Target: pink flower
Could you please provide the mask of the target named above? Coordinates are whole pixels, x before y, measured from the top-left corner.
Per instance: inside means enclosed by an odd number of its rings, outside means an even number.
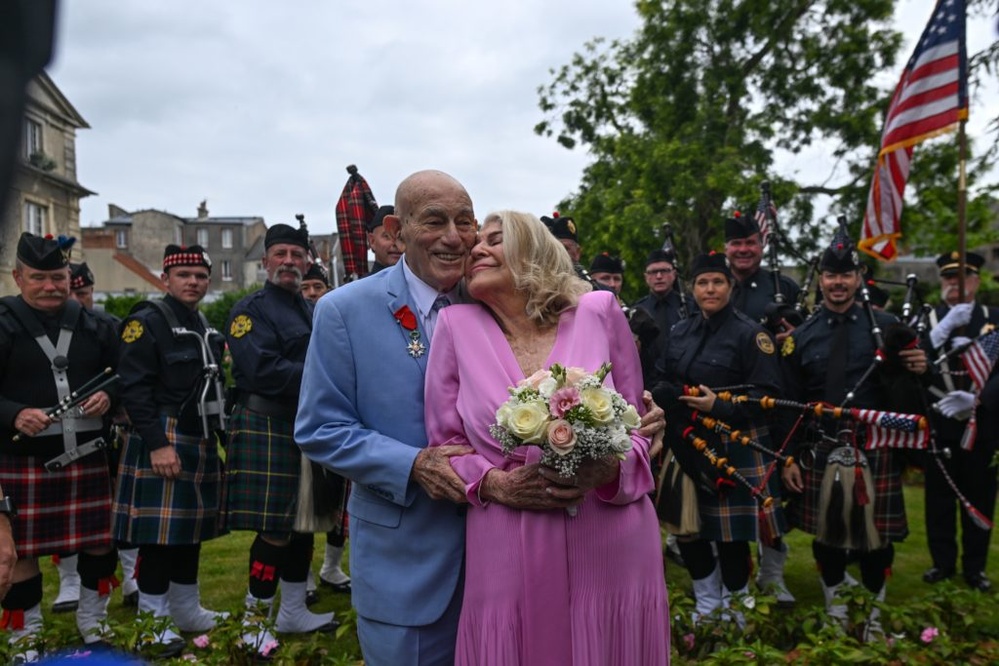
[[[551,446],[556,454],[562,455],[566,455],[572,451],[576,443],[576,435],[570,423],[561,419],[557,419],[550,422],[547,435],[548,442]]]
[[[684,645],[687,651],[693,651],[695,644],[695,636],[693,633],[689,633],[685,635],[684,634],[683,639]]]
[[[926,627],[921,633],[920,637],[922,641],[927,644],[933,641],[933,639],[939,635],[939,630],[935,627]]]
[[[584,369],[577,367],[566,368],[566,383],[572,385],[576,384],[589,374]]]
[[[210,639],[207,635],[203,634],[194,638],[192,642],[196,647],[204,649],[208,647],[210,643]]]
[[[568,411],[580,404],[580,396],[578,388],[567,386],[557,390],[551,395],[549,407],[551,415],[559,419],[563,418]]]
[[[538,370],[530,376],[518,382],[518,386],[525,386],[537,389],[540,386],[541,382],[550,377],[550,372],[547,370]]]
[[[272,652],[278,648],[278,641],[272,640],[263,645],[260,651],[264,657],[270,656],[271,652]]]

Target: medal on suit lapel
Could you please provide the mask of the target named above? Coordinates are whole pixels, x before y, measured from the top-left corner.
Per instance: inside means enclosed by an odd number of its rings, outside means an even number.
[[[426,351],[426,346],[422,343],[417,325],[417,319],[407,305],[404,305],[393,313],[393,315],[402,328],[408,331],[409,341],[407,345],[407,352],[414,358],[418,358],[424,355]]]

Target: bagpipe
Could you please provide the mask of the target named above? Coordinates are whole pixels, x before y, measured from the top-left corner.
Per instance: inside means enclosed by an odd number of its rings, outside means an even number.
[[[44,411],[45,415],[51,419],[56,420],[79,406],[94,394],[107,388],[120,379],[119,375],[113,373],[112,368],[108,367],[90,379],[74,391],[70,392],[55,405]],[[19,432],[11,438],[14,443],[29,435]]]
[[[761,324],[774,335],[787,331],[784,322],[793,327],[797,327],[807,319],[811,312],[807,302],[807,298],[820,258],[816,256],[810,259],[804,257],[794,249],[793,245],[787,242],[780,228],[768,181],[762,181],[759,186],[760,198],[756,214],[761,231],[761,238],[767,252],[768,268],[772,276],[774,294],[773,301],[766,306]],[[795,303],[789,303],[787,295],[783,291],[779,256],[782,249],[787,251],[799,261],[808,267],[803,286]]]
[[[661,250],[672,257],[673,268],[675,276],[674,287],[680,299],[680,306],[678,311],[678,315],[681,320],[689,318],[690,314],[687,305],[687,294],[686,294],[679,256],[676,247],[672,226],[669,222],[662,225],[663,239]],[[661,332],[665,334],[669,332]]]

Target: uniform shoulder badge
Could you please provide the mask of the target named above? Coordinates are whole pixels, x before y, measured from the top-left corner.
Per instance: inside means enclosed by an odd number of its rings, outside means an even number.
[[[788,336],[784,341],[781,350],[781,355],[785,357],[789,356],[794,353],[795,348],[795,344],[793,336]]]
[[[774,354],[775,350],[774,344],[769,335],[765,332],[762,331],[756,334],[756,344],[760,351],[769,355]]]
[[[131,343],[139,339],[144,334],[144,329],[141,323],[137,320],[134,319],[127,322],[122,331],[121,338],[125,343]]]
[[[242,337],[252,330],[252,320],[246,315],[239,315],[232,321],[229,332],[231,336],[238,339]]]

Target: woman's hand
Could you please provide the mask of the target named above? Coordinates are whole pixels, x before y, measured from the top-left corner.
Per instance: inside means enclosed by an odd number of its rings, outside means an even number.
[[[797,463],[792,463],[783,468],[781,473],[784,484],[790,491],[800,493],[804,490],[801,472]]]
[[[665,430],[666,423],[664,410],[654,402],[652,395],[649,391],[644,391],[642,396],[644,404],[647,410],[645,415],[642,416],[640,428],[637,431],[639,435],[650,439],[655,435]]]
[[[702,384],[697,387],[701,395],[696,396],[680,395],[678,399],[690,407],[706,414],[711,412],[715,403],[716,395],[711,389]]]

